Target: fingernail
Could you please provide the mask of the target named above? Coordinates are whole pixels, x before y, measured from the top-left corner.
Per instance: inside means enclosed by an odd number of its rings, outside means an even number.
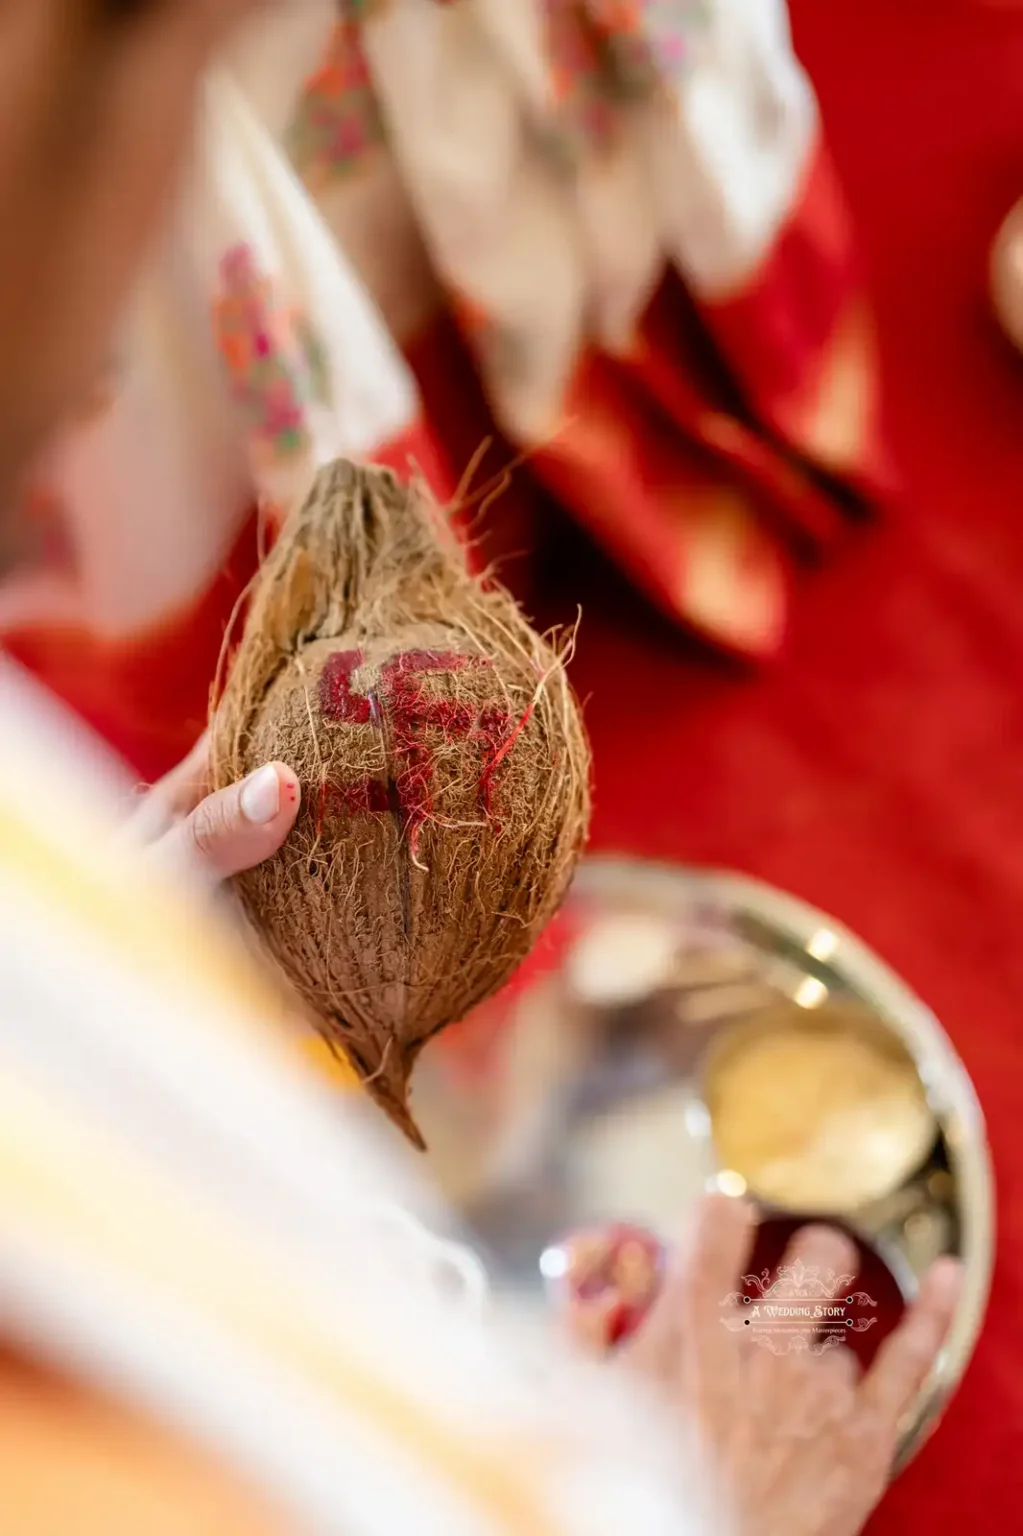
[[[928,1278],[932,1287],[936,1288],[943,1296],[957,1293],[963,1282],[964,1277],[962,1262],[952,1255],[945,1255],[934,1261]]]
[[[240,793],[240,804],[243,815],[252,823],[265,824],[275,818],[280,809],[280,785],[277,772],[273,765],[267,765],[254,772],[243,782]]]

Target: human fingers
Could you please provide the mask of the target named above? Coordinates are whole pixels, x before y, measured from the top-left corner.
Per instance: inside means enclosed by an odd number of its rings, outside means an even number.
[[[134,843],[144,845],[154,843],[166,834],[176,821],[192,812],[209,790],[209,749],[208,734],[204,733],[187,756],[166,775],[150,786],[138,785],[126,829],[127,837]]]
[[[300,793],[298,779],[291,769],[280,763],[270,763],[250,774],[247,778],[201,800],[192,813],[172,827],[156,845],[156,856],[171,866],[188,869],[212,886],[242,871],[253,868],[276,853],[293,827],[299,809]]]
[[[210,789],[209,752],[209,732],[204,732],[187,756],[151,787],[148,798],[158,798],[168,815],[186,815],[195,809]]]
[[[963,1268],[957,1259],[946,1257],[937,1261],[924,1276],[919,1293],[898,1326],[881,1347],[860,1388],[861,1407],[877,1420],[882,1430],[894,1439],[901,1418],[911,1405],[934,1364],[952,1321],[962,1291]]]
[[[828,1331],[829,1323],[822,1311],[831,1305],[841,1305],[856,1276],[859,1265],[859,1256],[854,1241],[841,1229],[815,1221],[799,1229],[788,1242],[779,1270],[791,1271],[797,1268],[802,1277],[798,1289],[807,1294],[792,1299],[791,1305],[806,1308],[805,1332],[811,1341]],[[796,1326],[800,1326],[804,1320],[798,1318]]]
[[[9,235],[0,251],[0,330],[6,350],[0,385],[0,487],[5,496],[57,420],[74,409],[93,381],[138,263],[170,197],[189,139],[196,86],[217,42],[249,7],[241,0],[31,0],[7,0],[0,7],[0,224]]]
[[[788,1241],[781,1266],[790,1268],[800,1263],[806,1272],[805,1281],[812,1289],[819,1283],[821,1288],[836,1296],[842,1288],[840,1282],[852,1283],[857,1272],[858,1256],[856,1246],[851,1237],[840,1228],[814,1220],[799,1228]]]
[[[563,1304],[560,1315],[566,1334],[582,1352],[598,1357],[605,1357],[611,1350],[612,1319],[617,1305],[617,1299],[611,1294],[587,1299],[573,1299]]]
[[[845,1316],[832,1320],[825,1314],[833,1305],[840,1308],[854,1278],[858,1260],[856,1246],[845,1233],[828,1225],[813,1223],[800,1228],[791,1238],[779,1264],[774,1291],[767,1297],[769,1321],[765,1326],[754,1319],[746,1338],[751,1346],[742,1393],[750,1415],[779,1441],[789,1437],[803,1442],[821,1427],[848,1412],[853,1403],[849,1366],[837,1359],[856,1365],[845,1343]]]
[[[755,1230],[755,1209],[745,1201],[714,1194],[700,1201],[690,1230],[677,1245],[668,1265],[664,1285],[648,1320],[648,1348],[658,1353],[677,1378],[677,1383],[700,1410],[735,1393],[739,1376],[739,1357],[728,1324],[734,1311],[727,1303],[747,1262]]]

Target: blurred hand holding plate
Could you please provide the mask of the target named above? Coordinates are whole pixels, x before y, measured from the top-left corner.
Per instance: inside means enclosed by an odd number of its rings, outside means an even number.
[[[741,877],[594,858],[583,863],[555,933],[534,971],[423,1055],[415,1102],[436,1175],[489,1268],[493,1284],[526,1304],[544,1304],[541,1259],[571,1233],[620,1224],[646,1228],[664,1245],[676,1238],[695,1199],[708,1187],[755,1197],[763,1209],[765,1241],[800,1217],[836,1219],[853,1234],[878,1287],[909,1300],[922,1270],[942,1252],[964,1260],[967,1284],[946,1346],[904,1430],[901,1463],[919,1446],[966,1367],[982,1319],[992,1264],[992,1181],[983,1123],[968,1077],[944,1032],[923,1004],[871,952],[835,922],[795,899]]]

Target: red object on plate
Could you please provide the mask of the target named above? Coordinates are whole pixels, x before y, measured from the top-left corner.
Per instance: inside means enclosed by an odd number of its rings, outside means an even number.
[[[839,1223],[828,1223],[839,1227],[854,1242],[857,1253],[857,1266],[852,1288],[860,1299],[854,1316],[862,1316],[870,1325],[864,1330],[850,1329],[847,1342],[863,1368],[869,1367],[881,1345],[897,1326],[905,1310],[905,1302],[897,1280],[883,1258],[852,1231]],[[747,1276],[761,1276],[766,1270],[770,1281],[777,1280],[779,1267],[784,1261],[788,1244],[810,1221],[811,1217],[768,1217],[760,1222],[751,1258],[746,1266]],[[740,1290],[754,1301],[762,1299],[763,1292],[760,1286],[747,1284],[745,1278]]]
[[[564,1309],[575,1332],[589,1344],[609,1349],[623,1342],[640,1326],[659,1290],[664,1267],[665,1251],[656,1238],[640,1227],[619,1223],[582,1230],[567,1237],[543,1254],[541,1268],[558,1304]]]

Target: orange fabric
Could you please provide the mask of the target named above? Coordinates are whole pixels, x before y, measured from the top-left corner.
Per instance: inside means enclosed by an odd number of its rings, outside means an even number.
[[[60,1379],[19,1356],[0,1355],[0,1485],[4,1536],[181,1536],[283,1536],[288,1527],[267,1505],[189,1443],[84,1386]]]

